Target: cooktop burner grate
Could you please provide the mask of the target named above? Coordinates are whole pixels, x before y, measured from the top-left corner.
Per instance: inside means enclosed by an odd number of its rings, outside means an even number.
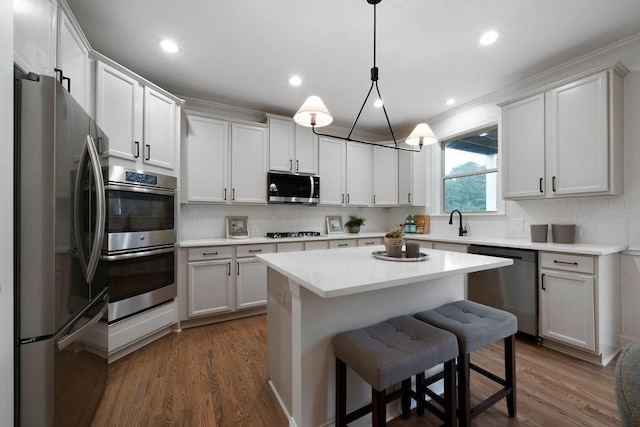
[[[293,232],[268,232],[265,237],[270,238],[278,238],[299,237],[308,237],[321,236],[320,232],[312,231],[297,231]]]

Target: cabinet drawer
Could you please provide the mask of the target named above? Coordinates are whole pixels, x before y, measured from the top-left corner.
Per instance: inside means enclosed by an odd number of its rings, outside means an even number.
[[[283,252],[287,252],[304,251],[304,243],[302,242],[290,242],[286,243],[280,243],[276,244],[277,252],[279,253]]]
[[[383,239],[381,238],[370,238],[366,239],[358,239],[358,243],[357,241],[358,246],[367,246],[382,245],[383,243]]]
[[[357,243],[356,239],[348,239],[346,240],[331,240],[329,243],[329,248],[332,249],[339,248],[356,247]]]
[[[566,271],[578,272],[582,273],[595,274],[595,261],[594,257],[589,256],[570,254],[550,253],[540,252],[540,267]]]
[[[237,246],[236,251],[236,257],[248,257],[268,253],[274,253],[274,244],[256,244],[254,245],[241,245]]]
[[[328,241],[307,241],[309,242],[304,242],[304,247],[305,251],[315,250],[319,250],[328,249]]]
[[[214,247],[206,247],[188,248],[188,260],[193,261],[210,260],[231,258],[233,253],[233,247],[229,246],[218,246]]]

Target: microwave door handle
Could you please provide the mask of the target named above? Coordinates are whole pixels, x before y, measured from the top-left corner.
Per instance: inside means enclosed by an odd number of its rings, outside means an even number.
[[[87,141],[88,151],[92,165],[92,169],[95,181],[96,201],[96,221],[93,244],[87,267],[87,281],[90,282],[93,280],[101,252],[104,235],[106,210],[106,201],[105,188],[100,163],[99,155],[96,148],[94,139],[89,135],[87,135]]]
[[[86,281],[89,281],[87,274],[88,262],[85,255],[83,232],[80,225],[80,214],[82,207],[80,204],[80,197],[83,185],[82,178],[82,172],[84,169],[84,164],[87,159],[88,149],[87,142],[86,140],[81,152],[75,179],[74,196],[74,202],[73,206],[74,212],[74,219],[73,223],[76,243],[80,265]]]
[[[311,186],[310,184],[310,187],[311,191],[309,197],[310,199],[313,198],[314,192],[315,194],[314,181],[313,176],[309,176]]]
[[[90,328],[103,318],[104,315],[108,308],[108,304],[107,300],[102,302],[102,307],[97,314],[93,317],[85,324],[77,330],[70,333],[66,334],[55,342],[55,347],[57,351],[61,351],[79,339]],[[75,324],[73,323],[69,327],[71,330]]]

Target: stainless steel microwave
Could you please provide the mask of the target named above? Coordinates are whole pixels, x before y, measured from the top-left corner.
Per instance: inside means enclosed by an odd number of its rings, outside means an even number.
[[[273,204],[284,203],[316,205],[319,201],[319,194],[320,186],[319,177],[315,176],[291,174],[268,172],[268,203]]]

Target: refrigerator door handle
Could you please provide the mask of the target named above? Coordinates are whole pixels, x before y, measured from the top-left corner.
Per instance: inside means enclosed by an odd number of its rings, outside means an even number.
[[[88,263],[85,254],[84,244],[83,242],[80,215],[81,206],[80,205],[81,200],[80,200],[82,189],[82,173],[88,152],[88,146],[87,148],[88,141],[85,141],[80,156],[76,173],[74,191],[74,199],[73,206],[74,214],[73,213],[74,222],[73,220],[74,232],[80,265],[86,280],[88,281],[87,276],[87,271]]]
[[[101,251],[105,231],[106,201],[105,187],[101,169],[100,160],[96,147],[94,139],[88,134],[86,144],[87,144],[95,180],[96,194],[96,221],[94,239],[87,268],[87,281],[92,282],[97,267]]]
[[[101,302],[102,307],[97,314],[93,317],[88,322],[78,329],[56,340],[55,345],[56,351],[61,351],[76,341],[90,328],[102,319],[108,308],[108,302],[106,301]],[[69,327],[71,330],[75,325],[75,321]]]

